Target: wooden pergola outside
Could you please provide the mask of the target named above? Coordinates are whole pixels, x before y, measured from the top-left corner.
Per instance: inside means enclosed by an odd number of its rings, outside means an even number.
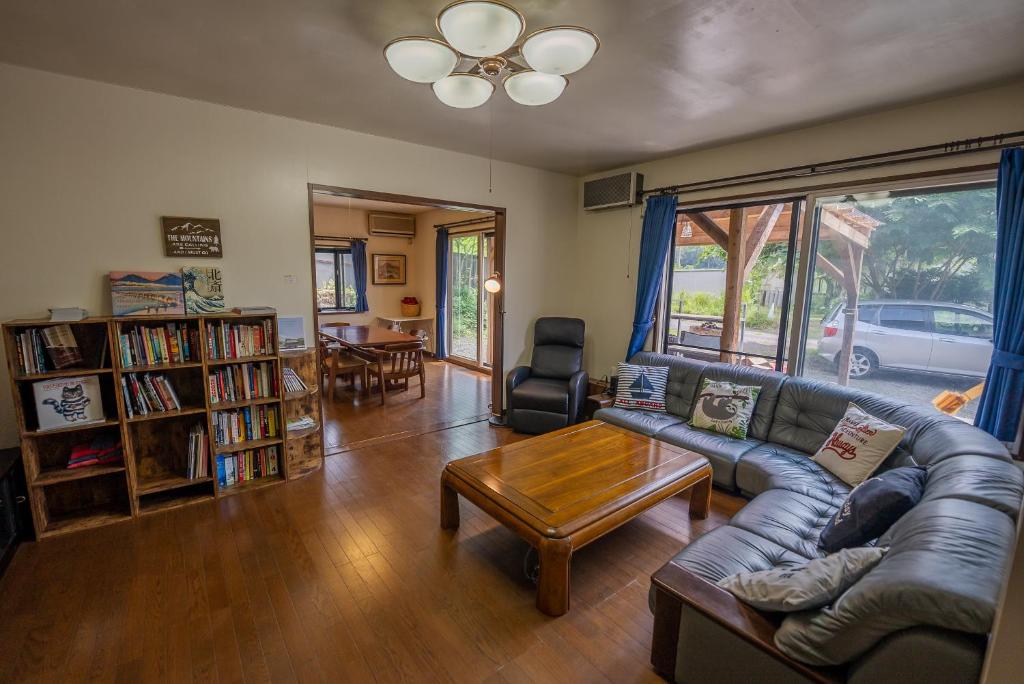
[[[705,246],[714,244],[726,251],[726,280],[720,358],[724,362],[734,363],[739,340],[743,285],[765,246],[770,243],[789,242],[793,202],[706,211],[682,212],[677,217],[675,245],[680,246]],[[864,252],[869,246],[871,234],[882,223],[849,205],[836,204],[824,206],[821,211],[819,242],[832,242],[839,256],[838,263],[834,263],[818,251],[816,265],[827,275],[837,281],[846,294],[842,345],[838,362],[838,383],[845,385],[849,379],[849,366],[857,317],[860,277]]]

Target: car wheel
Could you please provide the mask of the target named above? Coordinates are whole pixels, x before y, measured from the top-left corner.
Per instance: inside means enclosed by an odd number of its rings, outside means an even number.
[[[878,360],[874,353],[869,350],[861,348],[853,348],[850,359],[850,372],[849,377],[854,378],[864,378],[869,376],[875,372],[878,368]]]

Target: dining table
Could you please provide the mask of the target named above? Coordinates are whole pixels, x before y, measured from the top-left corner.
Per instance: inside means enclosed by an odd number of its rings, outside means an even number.
[[[345,345],[361,348],[381,348],[389,345],[421,341],[419,337],[403,332],[399,332],[378,326],[360,325],[342,325],[326,323],[319,326],[320,331],[332,336]]]

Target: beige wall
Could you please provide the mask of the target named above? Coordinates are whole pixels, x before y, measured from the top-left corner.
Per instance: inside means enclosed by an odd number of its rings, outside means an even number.
[[[1014,684],[1021,681],[1024,670],[1024,535],[1019,524],[1016,550],[993,630],[993,637],[988,653],[982,680],[983,684]],[[1017,519],[1024,521],[1024,507]]]
[[[509,366],[528,356],[529,323],[540,315],[568,310],[567,278],[559,255],[570,252],[575,233],[576,179],[567,176],[495,161],[493,193],[488,191],[486,159],[279,117],[0,64],[0,231],[0,319],[44,314],[48,307],[79,305],[101,315],[110,311],[105,274],[117,269],[174,270],[191,262],[163,257],[159,226],[160,215],[189,215],[221,218],[225,258],[216,263],[223,271],[227,304],[271,304],[283,315],[304,315],[312,337],[312,289],[307,197],[307,182],[506,207],[508,211],[508,278],[505,347]],[[0,370],[0,446],[17,443],[7,374]]]
[[[340,321],[355,325],[373,323],[378,315],[399,315],[401,298],[408,296],[420,296],[418,281],[419,270],[426,266],[416,256],[416,240],[422,239],[420,233],[413,239],[394,237],[370,236],[367,229],[367,210],[315,205],[314,210],[314,225],[316,235],[327,235],[367,238],[367,292],[368,312],[355,314],[324,314],[319,317],[321,322]],[[372,253],[403,254],[407,257],[406,285],[372,285]],[[332,246],[332,242],[321,242],[325,246]]]
[[[1024,80],[1007,86],[955,97],[681,155],[667,159],[625,168],[645,173],[645,186],[649,188],[907,148],[1024,129]],[[642,220],[640,207],[592,212],[579,211],[575,254],[580,266],[576,272],[574,310],[587,321],[586,367],[593,376],[609,374],[624,355],[632,322],[635,296],[635,280]],[[781,185],[729,189],[725,194],[734,195],[744,192],[905,173],[920,170],[984,163],[996,160],[997,154],[988,153],[824,177]],[[681,198],[683,203],[709,198],[708,193]]]

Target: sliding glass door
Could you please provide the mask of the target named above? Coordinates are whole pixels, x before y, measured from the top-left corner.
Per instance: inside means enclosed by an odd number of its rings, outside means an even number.
[[[494,232],[469,232],[454,234],[449,237],[449,291],[448,312],[449,356],[453,359],[472,366],[484,368],[490,366],[490,336],[493,298],[489,297],[482,285],[493,269]]]
[[[770,202],[687,209],[678,214],[668,287],[664,348],[670,353],[784,370],[786,366],[786,336],[791,315],[791,295],[800,231],[802,202],[796,198]]]

